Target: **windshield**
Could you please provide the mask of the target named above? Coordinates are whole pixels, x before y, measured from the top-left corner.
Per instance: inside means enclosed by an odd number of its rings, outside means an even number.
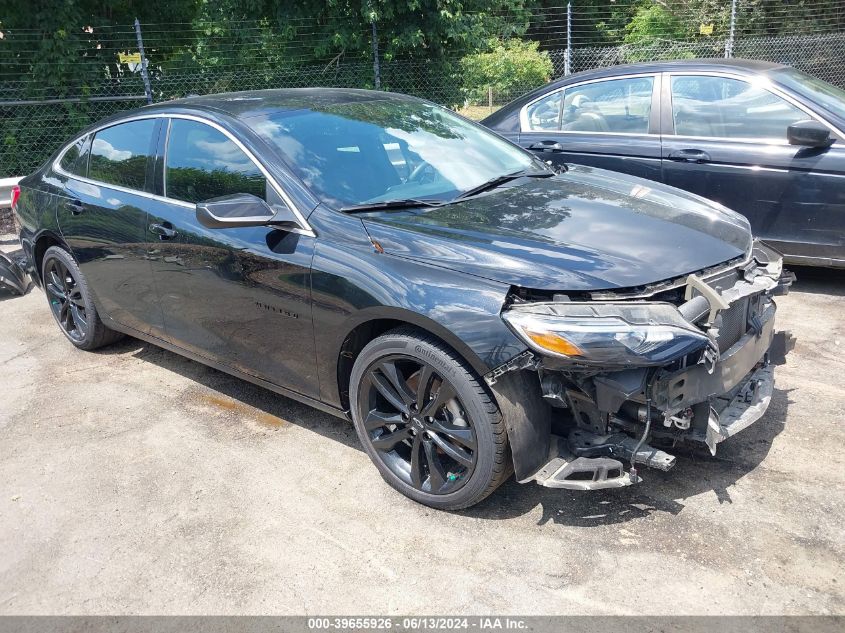
[[[525,170],[542,171],[544,167],[529,154],[481,127],[463,120],[444,108],[420,101],[387,98],[328,105],[311,109],[277,111],[246,118],[245,122],[284,156],[289,166],[320,198],[338,208],[392,200],[418,199],[446,201],[496,178]]]
[[[827,82],[800,71],[790,68],[773,73],[772,77],[779,83],[816,102],[824,108],[841,118],[845,119],[845,91]]]

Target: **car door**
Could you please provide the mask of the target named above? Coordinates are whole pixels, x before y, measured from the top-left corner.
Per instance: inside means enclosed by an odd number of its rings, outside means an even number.
[[[164,315],[167,337],[172,343],[198,355],[309,396],[318,396],[311,313],[310,268],[315,239],[312,235],[269,227],[208,229],[196,220],[195,203],[235,193],[250,193],[263,198],[272,206],[290,204],[256,161],[233,136],[214,123],[174,116],[170,120],[161,154],[162,199],[152,208],[148,224],[151,264]]]
[[[70,147],[57,161],[56,175],[63,182],[64,198],[58,202],[56,214],[58,225],[93,293],[100,313],[140,332],[156,334],[161,332],[163,324],[156,293],[152,285],[150,265],[146,258],[146,236],[147,210],[150,204],[152,165],[160,122],[153,116],[114,124],[96,131]]]
[[[797,261],[807,258],[843,258],[841,232],[833,230],[845,220],[845,148],[839,136],[830,148],[810,148],[790,145],[786,139],[787,126],[800,120],[815,119],[815,115],[763,81],[753,81],[743,77],[709,73],[668,73],[664,79],[664,132],[662,140],[663,178],[666,183],[710,198],[746,216],[754,233]]]
[[[530,102],[521,108],[519,144],[554,164],[573,163],[605,168],[655,180],[660,180],[659,95],[660,76],[655,74],[643,74],[591,80],[566,86]]]

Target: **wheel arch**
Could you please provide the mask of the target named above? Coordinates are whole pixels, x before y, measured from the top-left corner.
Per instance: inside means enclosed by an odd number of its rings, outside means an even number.
[[[31,258],[33,267],[36,273],[35,278],[40,287],[43,285],[42,271],[44,256],[46,252],[50,247],[55,246],[61,247],[73,256],[72,251],[60,235],[52,231],[46,230],[41,233],[33,242]]]
[[[410,326],[425,334],[434,336],[450,348],[480,376],[484,375],[489,369],[477,354],[465,343],[446,328],[426,316],[401,308],[383,308],[378,309],[378,314],[363,314],[347,328],[340,344],[337,359],[337,385],[342,407],[347,410],[349,406],[349,382],[355,361],[362,350],[368,343],[386,332],[404,326]]]

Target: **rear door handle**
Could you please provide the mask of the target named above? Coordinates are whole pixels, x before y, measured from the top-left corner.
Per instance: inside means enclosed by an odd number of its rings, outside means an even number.
[[[564,150],[563,146],[558,142],[549,140],[545,140],[534,143],[528,146],[528,149],[533,150],[537,150],[553,152],[563,152]]]
[[[711,160],[709,154],[705,151],[693,149],[674,150],[668,154],[668,159],[681,162],[700,163],[708,162]]]
[[[171,239],[177,235],[177,231],[169,223],[159,224],[154,223],[149,226],[150,232],[156,235],[158,235],[160,240],[167,240]]]
[[[85,208],[81,200],[77,199],[72,199],[65,202],[65,206],[70,210],[73,215],[78,215],[84,212]]]

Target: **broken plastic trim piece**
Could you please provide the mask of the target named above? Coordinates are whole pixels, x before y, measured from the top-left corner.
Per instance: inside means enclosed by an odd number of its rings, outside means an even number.
[[[773,394],[774,374],[772,365],[765,365],[753,373],[746,381],[726,407],[720,412],[711,411],[704,440],[712,455],[716,455],[716,448],[717,444],[743,430],[761,418],[768,408]]]
[[[568,440],[556,435],[552,436],[550,460],[531,477],[519,482],[533,481],[545,487],[585,491],[628,486],[643,481],[636,473],[631,474],[627,471],[623,460],[666,471],[675,465],[675,457],[646,444],[639,446],[637,440],[620,433],[606,436],[602,436],[581,430],[575,430],[569,436]]]
[[[484,375],[485,382],[490,386],[493,386],[501,376],[509,372],[525,369],[536,369],[539,363],[539,359],[534,354],[531,350],[526,350],[510,360],[492,370]]]
[[[28,275],[20,265],[3,253],[0,253],[0,288],[4,288],[17,295],[25,295],[31,287],[31,281]]]
[[[552,458],[529,479],[545,487],[563,489],[588,491],[593,490],[624,487],[641,482],[640,477],[632,481],[621,462],[611,457],[577,457],[569,451],[564,438],[553,435]]]

